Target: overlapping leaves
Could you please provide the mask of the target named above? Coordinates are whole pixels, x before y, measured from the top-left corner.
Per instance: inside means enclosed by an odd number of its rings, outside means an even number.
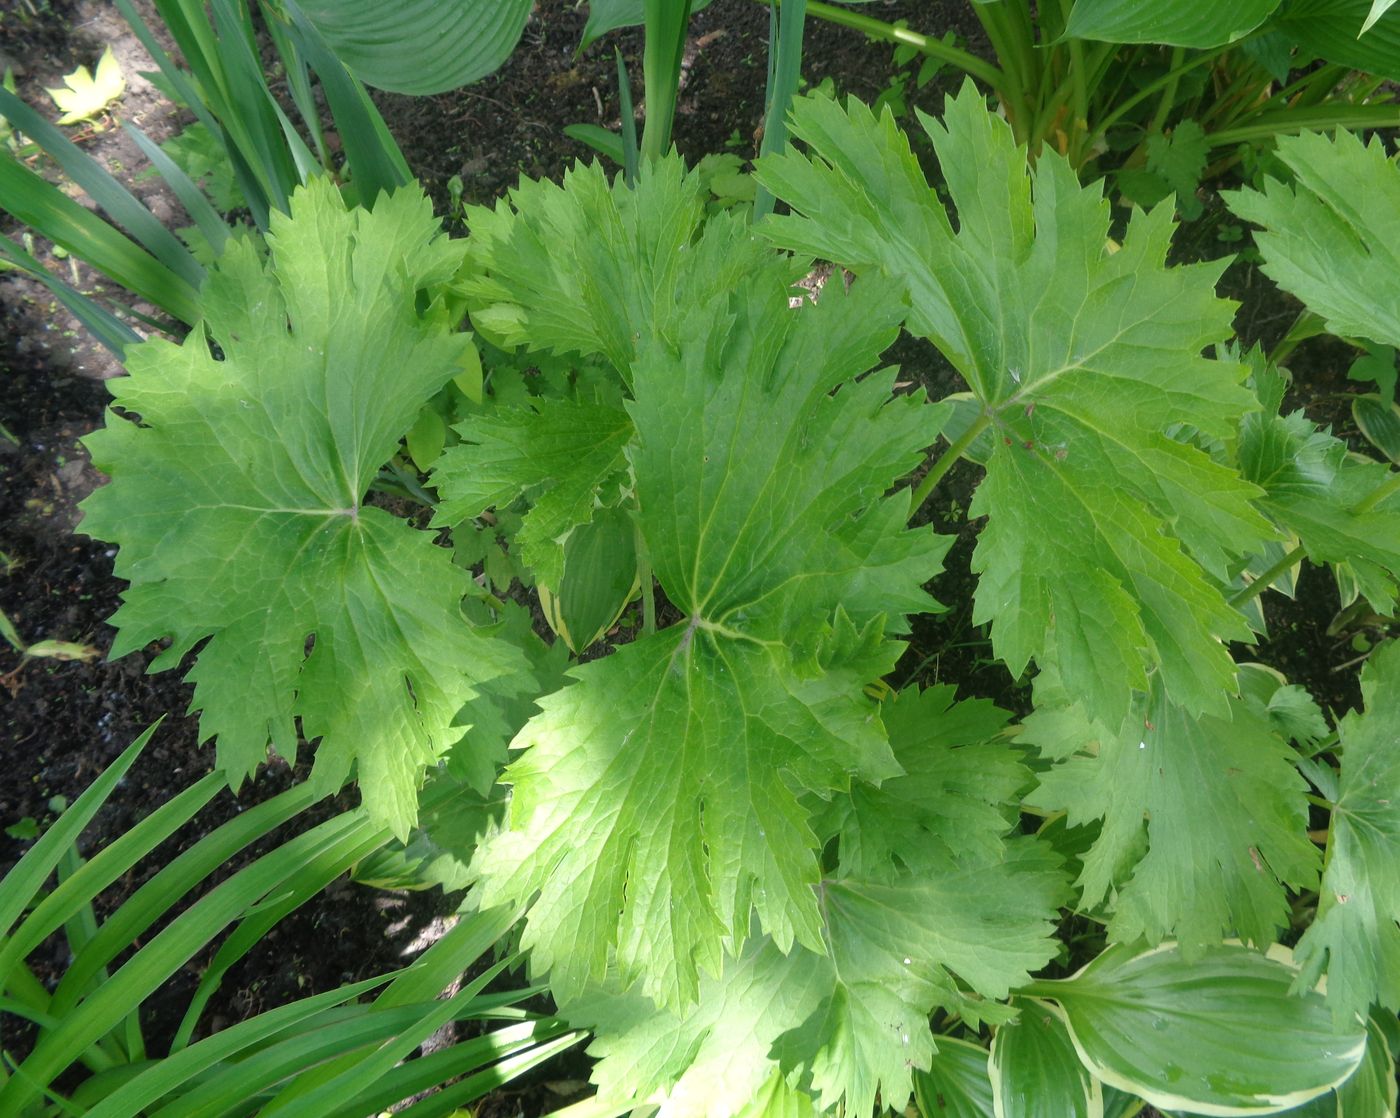
[[[512,278],[501,255],[476,289],[495,288],[494,320],[535,321],[539,297],[553,304],[548,313],[578,329],[571,339],[547,329],[540,343],[607,353],[630,383],[636,441],[629,451],[645,544],[658,580],[683,621],[575,672],[578,683],[547,699],[515,743],[525,751],[506,773],[514,788],[508,829],[480,860],[487,898],[535,900],[524,938],[561,998],[574,997],[614,959],[622,975],[664,1004],[694,999],[701,969],[717,974],[724,953],[739,951],[754,915],[783,951],[797,941],[821,951],[817,845],[800,789],[827,795],[847,788],[854,774],[875,782],[899,772],[862,685],[891,668],[900,647],[884,638],[899,616],[934,605],[920,587],[937,569],[946,542],[904,527],[901,504],[884,496],[930,439],[928,414],[917,397],[892,398],[891,372],[858,379],[893,338],[903,311],[889,284],[863,283],[795,312],[788,305],[792,261],[755,245],[742,220],[717,218],[692,245],[671,221],[628,223],[627,212],[687,214],[694,183],[664,163],[630,195],[598,188],[590,174],[577,174],[549,206],[592,232],[585,255],[598,265],[591,283],[624,276],[609,298],[560,274],[534,284]],[[529,220],[513,226],[503,210],[489,238],[501,246],[536,236]]]
[[[463,734],[452,723],[477,682],[500,677],[499,687],[520,690],[531,683],[523,658],[506,644],[478,636],[459,610],[466,576],[430,537],[362,500],[370,482],[426,400],[453,376],[468,339],[453,333],[439,304],[420,315],[415,306],[420,289],[447,281],[460,261],[460,250],[437,236],[438,226],[422,193],[404,190],[369,211],[347,211],[333,184],[318,180],[297,192],[290,217],[274,217],[266,261],[249,241],[232,242],[203,292],[204,322],[180,345],[155,339],[129,351],[129,377],[112,382],[116,405],[141,417],[139,425],[115,416],[87,441],[96,464],[114,478],[84,504],[86,532],[121,544],[115,572],[132,583],[114,620],[119,629],[114,655],[169,637],[156,666],[170,667],[203,641],[192,673],[203,734],[218,737],[220,766],[239,779],[263,761],[269,740],[283,757],[294,758],[300,734],[320,741],[312,780],[336,788],[356,765],[368,809],[403,835],[414,819],[421,772]]]
[[[1053,955],[1052,922],[1064,882],[1056,858],[1032,840],[1007,838],[1006,804],[1029,775],[998,734],[1006,716],[985,703],[952,704],[951,687],[900,696],[889,716],[891,745],[908,774],[836,798],[817,826],[823,839],[840,834],[840,855],[819,882],[824,957],[800,946],[782,954],[770,940],[756,936],[738,958],[727,957],[719,977],[702,977],[697,1007],[659,1009],[639,993],[589,991],[575,1011],[596,1028],[597,1082],[605,1099],[660,1086],[668,1118],[732,1116],[767,1084],[784,1100],[812,1096],[821,1112],[871,1113],[876,1098],[898,1111],[913,1091],[912,1070],[930,1065],[936,1048],[928,1017],[939,1006],[970,1018],[1001,1008],[981,1000],[1002,998]],[[945,841],[956,826],[972,840],[966,847]],[[975,770],[986,774],[980,788],[970,777]],[[887,843],[864,841],[878,831]]]
[[[1231,557],[1250,551],[1275,532],[1250,503],[1260,490],[1168,432],[1189,428],[1223,438],[1252,405],[1239,365],[1203,359],[1202,347],[1230,335],[1231,307],[1213,293],[1220,265],[1164,267],[1172,222],[1167,208],[1136,214],[1120,247],[1108,240],[1109,211],[1097,187],[1081,187],[1066,162],[1048,153],[1031,173],[1009,130],[970,87],[950,102],[942,125],[925,117],[960,222],[956,232],[890,116],[877,121],[864,106],[811,99],[795,106],[794,129],[811,150],[762,160],[759,177],[797,212],[767,226],[778,243],[902,281],[911,299],[910,329],[932,340],[966,378],[981,407],[976,425],[996,436],[972,513],[989,515],[973,561],[980,577],[974,621],[991,621],[995,648],[1015,674],[1032,658],[1054,665],[1094,714],[1117,723],[1154,673],[1173,701],[1194,712],[1225,713],[1235,669],[1222,641],[1249,638],[1243,622],[1217,589]]]

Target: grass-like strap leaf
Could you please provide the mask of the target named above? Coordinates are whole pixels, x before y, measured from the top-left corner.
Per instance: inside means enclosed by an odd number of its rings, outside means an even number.
[[[204,292],[205,322],[180,346],[157,340],[131,350],[128,377],[112,382],[119,406],[142,417],[140,426],[115,416],[88,440],[95,462],[114,479],[85,502],[85,531],[121,544],[117,573],[132,583],[116,616],[118,655],[168,635],[173,643],[156,663],[167,668],[204,640],[192,677],[204,735],[218,737],[220,765],[235,783],[262,762],[269,739],[289,759],[296,754],[298,735],[321,740],[311,781],[323,790],[339,787],[355,764],[371,814],[403,836],[412,824],[421,772],[462,735],[452,723],[476,681],[517,674],[520,688],[529,684],[524,661],[505,644],[482,637],[464,622],[459,607],[467,576],[431,538],[363,501],[364,493],[425,401],[457,373],[467,337],[453,334],[439,302],[418,314],[418,290],[445,280],[458,264],[459,250],[440,238],[426,199],[410,190],[382,199],[375,212],[348,211],[332,184],[318,179],[297,193],[294,215],[274,218],[266,262],[247,240],[230,245]]]

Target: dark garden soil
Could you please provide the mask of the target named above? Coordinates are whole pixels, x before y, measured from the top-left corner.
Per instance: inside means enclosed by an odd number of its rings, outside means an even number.
[[[101,424],[113,362],[32,284],[0,273],[0,606],[26,641],[61,640],[88,646],[98,655],[91,662],[24,659],[0,643],[0,828],[0,874],[24,851],[27,819],[41,829],[146,727],[165,716],[153,741],[93,826],[85,847],[95,850],[212,768],[213,749],[201,745],[182,673],[144,674],[154,649],[108,661],[113,632],[105,623],[120,601],[111,548],[80,535],[77,503],[100,482],[78,440]],[[516,54],[498,75],[460,93],[420,99],[375,95],[414,169],[446,214],[451,178],[460,177],[466,201],[490,202],[524,175],[557,177],[587,151],[559,131],[564,123],[618,124],[612,45],[620,45],[634,74],[641,74],[641,40],[631,31],[574,55],[584,17],[564,0],[540,2]],[[454,902],[437,894],[383,893],[341,884],[284,922],[229,976],[209,1015],[214,1025],[401,965],[406,947]],[[677,144],[691,157],[728,149],[749,158],[761,116],[768,22],[767,8],[750,0],[718,0],[695,20],[676,130]],[[971,554],[978,526],[966,515],[979,471],[963,463],[949,475],[928,507],[928,519],[957,540],[933,592],[950,610],[916,623],[894,683],[957,682],[965,695],[985,695],[1024,712],[1030,691],[993,659],[986,632],[971,625]],[[0,0],[0,69],[13,64],[30,103],[46,108],[42,89],[114,41],[130,87],[116,113],[164,139],[181,123],[137,71],[151,68],[109,5],[91,0]],[[1338,595],[1326,571],[1307,570],[1294,603],[1273,593],[1265,600],[1271,634],[1248,657],[1271,663],[1337,713],[1357,704],[1353,640],[1369,619],[1332,633]],[[810,19],[804,73],[871,100],[889,85],[891,48]],[[1315,341],[1297,351],[1292,403],[1352,436],[1345,346]],[[1250,266],[1238,266],[1226,277],[1247,339],[1278,340],[1298,310]],[[228,792],[175,842],[184,846],[246,805],[285,788],[305,772],[275,762],[236,798]],[[966,4],[928,1],[878,4],[878,15],[940,33],[953,28],[979,46]],[[962,387],[928,344],[905,337],[886,358],[939,395]],[[199,974],[191,967],[150,1007],[155,1050],[173,1029]],[[129,179],[144,163],[112,124],[81,141]],[[565,1100],[560,1092],[539,1084],[493,1101],[481,1114],[541,1113]],[[178,212],[148,179],[133,186],[158,214],[178,222]],[[939,81],[907,95],[911,104],[935,111],[946,86]],[[587,1070],[577,1059],[540,1082],[584,1078]],[[298,825],[310,825],[354,803],[348,793]],[[23,1034],[7,1031],[0,1044],[11,1053],[24,1049]],[[137,884],[128,880],[103,900],[110,908]],[[62,948],[55,945],[46,980],[61,972]],[[1216,257],[1231,250],[1221,243],[1197,254]]]

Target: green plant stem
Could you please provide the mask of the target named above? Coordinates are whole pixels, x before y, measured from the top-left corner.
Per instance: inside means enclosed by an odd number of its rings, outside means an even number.
[[[1393,472],[1386,481],[1373,490],[1369,495],[1354,507],[1353,512],[1358,513],[1365,513],[1373,509],[1400,489],[1400,472]]]
[[[1032,104],[1027,98],[1026,83],[1035,79],[1038,68],[1029,35],[1018,33],[1018,29],[1010,20],[1005,3],[973,3],[973,10],[987,35],[1002,66],[1000,82],[992,84],[1006,107],[1013,127],[1022,139],[1031,113]]]
[[[956,441],[955,440],[930,468],[928,472],[914,489],[911,496],[910,514],[911,518],[919,509],[937,484],[981,433],[991,423],[991,414],[984,411]]]
[[[1237,608],[1247,603],[1264,592],[1275,580],[1305,557],[1305,549],[1300,545],[1290,551],[1244,588],[1232,595],[1227,601],[1230,606]]]
[[[1006,79],[1005,74],[995,66],[962,49],[948,45],[940,40],[852,11],[846,10],[818,0],[809,0],[807,7],[808,14],[836,24],[860,31],[870,37],[883,41],[911,46],[924,55],[939,59],[992,86],[1000,88]],[[767,5],[768,0],[757,0]]]
[[[1213,148],[1257,141],[1281,134],[1291,134],[1306,130],[1323,130],[1338,126],[1354,129],[1393,127],[1400,126],[1400,105],[1380,105],[1376,106],[1324,106],[1314,110],[1282,109],[1263,114],[1251,124],[1210,134],[1208,138]]]
[[[1184,48],[1178,46],[1173,48],[1168,76],[1169,80],[1162,90],[1158,104],[1148,127],[1149,134],[1156,134],[1161,132],[1174,104],[1182,73],[1182,64],[1184,56]]]
[[[639,520],[635,528],[637,563],[643,613],[643,635],[653,635],[656,631],[656,611],[653,570]]]
[[[1140,104],[1158,93],[1171,83],[1179,81],[1181,77],[1191,70],[1211,62],[1226,51],[1229,47],[1222,47],[1202,54],[1181,66],[1178,70],[1172,71],[1145,86],[1135,94],[1125,100],[1112,112],[1096,125],[1086,141],[1086,148],[1092,148],[1102,136],[1120,120]]]

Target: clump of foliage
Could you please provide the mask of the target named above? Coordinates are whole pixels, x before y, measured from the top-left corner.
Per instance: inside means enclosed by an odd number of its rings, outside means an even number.
[[[1232,306],[1214,292],[1221,264],[1168,267],[1171,208],[1139,212],[1113,241],[1107,200],[1052,151],[1031,169],[1010,128],[968,87],[924,126],[939,158],[951,208],[931,188],[892,117],[818,98],[798,103],[792,128],[807,150],[762,158],[757,177],[791,212],[756,225],[710,206],[704,179],[673,156],[642,165],[635,187],[580,166],[559,185],[527,182],[493,210],[468,209],[469,240],[445,240],[412,187],[352,210],[324,180],[297,189],[261,249],[235,240],[212,270],[190,338],[135,346],[115,403],[141,422],[116,419],[90,445],[113,482],[88,501],[88,530],[121,543],[123,649],[169,637],[161,667],[195,651],[196,704],[232,778],[317,738],[315,781],[331,787],[357,772],[369,815],[405,838],[422,822],[483,903],[522,913],[521,945],[570,1020],[593,1027],[603,1104],[650,1098],[671,1115],[896,1111],[940,1082],[1009,1114],[1024,1083],[1045,1082],[1059,1113],[1101,1113],[1106,1090],[1197,1113],[1270,1113],[1320,1097],[1390,1099],[1397,917],[1398,768],[1383,731],[1400,662],[1388,648],[1367,669],[1367,706],[1332,733],[1307,694],[1231,656],[1262,624],[1255,599],[1304,558],[1332,565],[1378,608],[1394,604],[1400,561],[1400,488],[1389,465],[1361,461],[1300,415],[1280,416],[1283,373],[1230,345]],[[1022,719],[946,687],[888,691],[911,616],[934,612],[945,539],[909,520],[962,457],[980,465],[974,616],[1013,675],[1034,671],[1034,712]],[[1387,245],[1383,225],[1316,169],[1328,156],[1306,139],[1288,148],[1300,186],[1236,200],[1241,215],[1279,227],[1261,247],[1282,281],[1319,275],[1308,254],[1339,239],[1366,265]],[[485,340],[548,368],[527,391],[505,379],[427,450],[432,527],[412,527],[365,495],[437,392],[476,367],[462,311]],[[482,533],[500,539],[580,651],[640,594],[638,637],[561,677],[517,607],[485,591],[435,534],[475,565]],[[879,362],[902,326],[944,353],[970,391],[930,402]],[[1316,294],[1304,278],[1298,292],[1346,332],[1396,344],[1368,281]],[[416,804],[423,778],[471,782],[482,798],[456,841]],[[856,274],[794,307],[792,289],[816,256]],[[1390,196],[1395,168],[1341,147]],[[1310,837],[1310,805],[1332,812],[1324,853]],[[1071,953],[1057,933],[1068,917],[1095,930]]]

